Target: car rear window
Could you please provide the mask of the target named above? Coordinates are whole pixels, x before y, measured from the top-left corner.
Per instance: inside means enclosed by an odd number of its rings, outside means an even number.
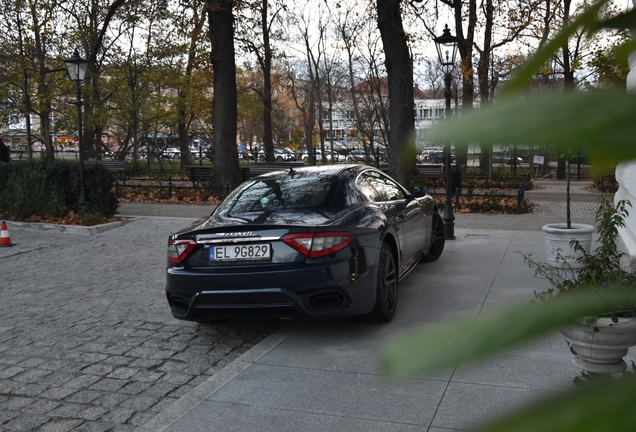
[[[311,174],[313,175],[289,174],[285,177],[269,178],[253,181],[245,184],[220,205],[218,212],[228,216],[235,214],[296,209],[331,209],[337,192],[340,181],[338,177],[331,175]]]

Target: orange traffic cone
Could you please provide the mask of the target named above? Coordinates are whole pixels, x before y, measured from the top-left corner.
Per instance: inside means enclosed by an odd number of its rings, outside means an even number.
[[[6,222],[4,221],[3,221],[1,226],[0,237],[0,247],[13,246],[11,242]]]

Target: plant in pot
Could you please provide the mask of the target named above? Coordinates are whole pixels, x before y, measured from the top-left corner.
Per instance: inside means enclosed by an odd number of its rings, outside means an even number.
[[[542,228],[545,234],[546,251],[548,263],[553,267],[559,267],[568,266],[574,268],[580,268],[583,264],[579,259],[583,257],[583,252],[590,253],[594,228],[592,225],[573,223],[571,221],[570,166],[570,152],[558,155],[566,160],[566,223],[556,223],[544,225]],[[575,248],[575,243],[580,246]]]
[[[526,263],[538,275],[547,279],[553,287],[545,291],[534,294],[537,299],[544,301],[554,298],[563,298],[576,293],[594,292],[611,294],[618,293],[636,293],[636,275],[623,268],[620,261],[624,254],[618,250],[616,243],[619,227],[624,227],[624,219],[628,214],[627,207],[632,205],[627,201],[623,200],[617,203],[616,208],[602,195],[596,215],[598,225],[599,245],[593,252],[586,252],[577,240],[572,242],[573,249],[580,254],[575,267],[568,263],[560,252],[556,254],[556,266],[533,261],[529,255],[523,255]],[[585,372],[595,374],[611,374],[623,371],[626,365],[623,359],[630,347],[636,345],[636,302],[633,296],[620,296],[625,299],[606,308],[599,308],[594,315],[582,317],[574,322],[559,328],[575,356],[573,363]]]

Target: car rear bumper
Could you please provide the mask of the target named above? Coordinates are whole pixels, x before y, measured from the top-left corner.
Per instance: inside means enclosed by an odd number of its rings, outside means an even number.
[[[302,318],[323,319],[365,314],[371,312],[375,304],[377,267],[364,265],[350,259],[322,265],[296,264],[284,269],[263,271],[255,267],[238,267],[233,271],[216,272],[212,269],[189,270],[182,268],[168,268],[167,273],[166,293],[174,318],[193,321],[228,318]]]

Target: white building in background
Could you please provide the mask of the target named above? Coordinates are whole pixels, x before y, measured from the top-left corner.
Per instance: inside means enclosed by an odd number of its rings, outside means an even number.
[[[629,200],[633,207],[629,212],[624,228],[619,227],[619,248],[627,254],[626,260],[626,264],[636,271],[636,160],[632,160],[618,165],[615,172],[617,180],[619,184],[619,188],[614,197],[614,204],[621,200]],[[630,71],[627,78],[627,92],[636,93],[636,53],[633,53],[629,61]],[[632,0],[635,7],[636,5],[636,0]],[[636,36],[636,33],[631,36]]]
[[[330,135],[330,124],[329,111],[327,106],[325,106],[322,120],[322,128],[327,134],[326,139],[332,138],[346,147],[354,148],[360,145],[360,141],[358,139],[361,135],[357,128],[354,119],[353,104],[345,101],[334,105],[331,115],[331,128],[332,134]],[[418,142],[425,140],[426,132],[429,129],[438,121],[446,116],[445,99],[432,99],[424,92],[416,87],[414,94],[414,110],[416,137]],[[373,130],[380,131],[379,119],[374,119]]]
[[[415,99],[415,127],[417,136],[420,137],[438,121],[446,116],[445,99],[437,99],[423,98],[421,99]]]

